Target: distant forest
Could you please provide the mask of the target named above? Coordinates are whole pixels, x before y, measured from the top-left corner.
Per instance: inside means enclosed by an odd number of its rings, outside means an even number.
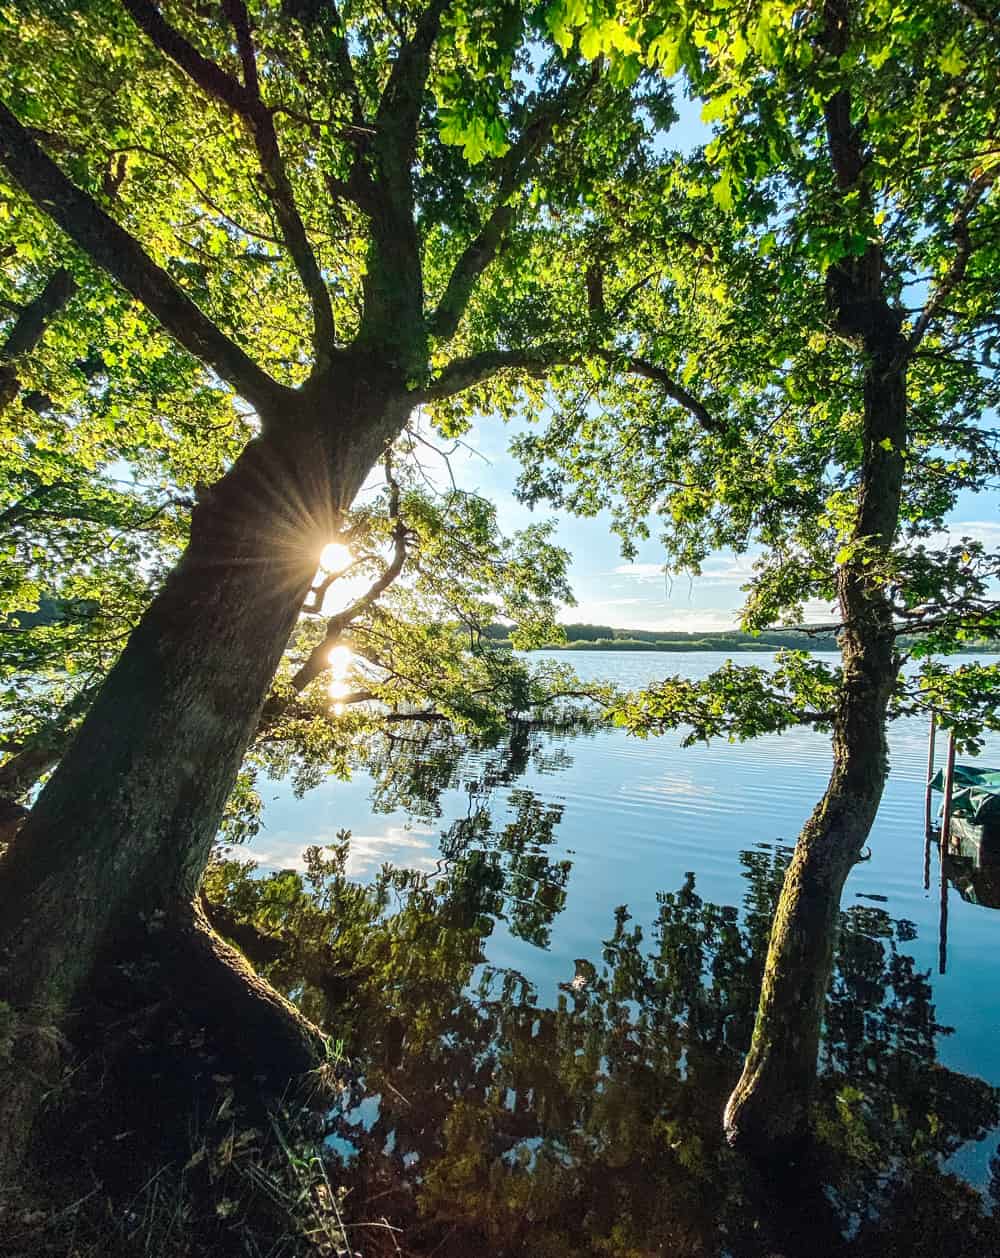
[[[838,649],[835,635],[831,632],[808,632],[796,629],[762,631],[756,635],[736,630],[718,631],[663,631],[615,628],[610,626],[575,623],[563,626],[567,640],[549,644],[546,649],[574,651],[603,650],[628,651],[756,651],[782,648],[815,651],[834,651]],[[962,649],[971,653],[1000,653],[1000,640],[981,639],[962,644]],[[495,622],[487,630],[489,638],[500,641],[508,640],[509,627]],[[912,637],[902,636],[897,640],[902,647],[912,643]]]

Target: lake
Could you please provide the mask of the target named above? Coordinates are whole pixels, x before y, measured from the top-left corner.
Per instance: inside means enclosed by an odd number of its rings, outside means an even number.
[[[843,897],[844,926],[823,1057],[824,1128],[836,1153],[808,1192],[805,1175],[785,1240],[764,1235],[779,1215],[771,1184],[756,1203],[713,1134],[750,1028],[767,922],[789,847],[825,786],[831,761],[828,737],[803,729],[742,744],[681,747],[678,735],[641,741],[616,730],[532,735],[523,746],[468,752],[445,782],[430,815],[372,811],[370,778],[327,782],[298,801],[284,783],[268,784],[264,826],[250,852],[268,867],[301,867],[302,849],[352,830],[348,875],[369,883],[384,862],[428,873],[440,899],[425,909],[436,948],[455,924],[454,904],[476,900],[461,926],[470,949],[431,975],[409,973],[413,958],[397,958],[380,979],[393,994],[393,1022],[343,1037],[355,1076],[329,1147],[340,1155],[360,1212],[404,1229],[391,1235],[405,1253],[670,1254],[770,1252],[794,1233],[811,1252],[882,1253],[892,1236],[902,1252],[965,1253],[1000,1182],[996,1095],[988,1085],[1000,1085],[1000,913],[948,891],[946,971],[939,974],[940,916],[937,852],[932,858],[930,891],[923,888],[923,795],[927,729],[907,719],[891,729],[891,779],[870,840],[871,857],[852,872]],[[582,676],[635,688],[671,673],[700,678],[724,661],[721,653],[559,653]],[[969,1219],[934,1236],[913,1202],[950,1219],[959,1200]],[[362,1253],[391,1253],[371,1231]],[[740,653],[738,663],[768,663],[771,653]],[[980,760],[1000,765],[1000,742],[992,742]],[[830,1244],[816,1251],[816,1227]]]

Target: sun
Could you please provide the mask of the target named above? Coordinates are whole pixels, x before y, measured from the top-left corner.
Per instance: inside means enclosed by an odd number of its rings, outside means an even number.
[[[324,547],[320,557],[320,567],[328,573],[338,573],[344,571],[351,564],[353,557],[349,548],[341,543],[331,542]]]
[[[349,647],[339,644],[331,649],[328,658],[333,675],[341,678],[345,676],[353,658],[353,653]]]

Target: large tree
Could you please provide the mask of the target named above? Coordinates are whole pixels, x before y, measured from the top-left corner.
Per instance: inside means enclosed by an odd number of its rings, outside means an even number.
[[[3,7],[5,103],[0,104],[0,162],[10,182],[4,197],[51,242],[83,291],[93,291],[95,267],[129,295],[130,356],[154,358],[177,345],[250,408],[255,434],[216,483],[200,487],[184,555],[142,617],[4,861],[0,895],[5,998],[22,1022],[19,1053],[30,1053],[31,1027],[62,1022],[110,946],[141,921],[162,924],[163,952],[231,994],[249,981],[191,907],[219,820],[318,563],[367,474],[422,403],[442,412],[512,404],[514,380],[588,362],[597,373],[639,372],[707,424],[712,419],[649,346],[622,338],[617,324],[592,317],[583,274],[589,241],[579,212],[596,184],[635,179],[662,159],[660,135],[671,116],[666,87],[634,66],[611,74],[549,38],[543,15],[529,5],[470,10],[438,0],[420,6],[223,3],[218,10],[138,0],[100,0],[70,9],[43,1]],[[257,1038],[270,1044],[273,1065],[299,1070],[316,1060],[316,1038],[291,1023],[289,1010],[259,985]],[[17,1146],[37,1087],[22,1063],[8,1064],[6,1144]]]
[[[822,629],[839,634],[839,670],[790,654],[776,674],[726,667],[702,686],[671,678],[622,712],[624,721],[641,732],[690,724],[696,736],[745,736],[802,722],[832,731],[833,766],[828,788],[801,833],[776,913],[753,1042],[724,1119],[733,1142],[767,1150],[797,1146],[806,1131],[842,887],[864,849],[888,776],[886,720],[893,710],[937,707],[968,741],[992,721],[999,678],[996,666],[949,670],[934,664],[908,683],[900,672],[906,658],[997,633],[999,558],[976,540],[934,541],[963,491],[989,489],[1000,472],[1000,452],[988,418],[1000,395],[996,358],[1000,324],[997,87],[1000,26],[983,5],[867,0],[731,5],[709,5],[678,3],[667,13],[611,5],[646,57],[688,75],[716,136],[668,181],[659,171],[629,208],[609,196],[601,207],[608,237],[643,232],[636,263],[652,273],[632,316],[683,357],[682,382],[713,404],[716,431],[681,425],[651,396],[602,385],[563,400],[546,432],[522,439],[526,493],[586,512],[599,508],[614,485],[616,518],[628,545],[659,515],[669,565],[694,571],[713,547],[755,548],[759,557],[743,616],[747,629],[798,621],[810,599],[835,605]],[[663,244],[684,198],[691,247],[685,260]],[[587,11],[581,39],[605,28]],[[912,633],[920,645],[901,649],[899,639]]]
[[[394,729],[407,738],[434,726],[475,738],[496,737],[512,719],[552,719],[565,706],[603,697],[602,688],[582,688],[567,667],[518,655],[489,635],[498,631],[520,648],[557,639],[556,611],[572,598],[565,576],[568,553],[550,542],[552,523],[537,523],[507,539],[498,532],[495,508],[480,496],[451,489],[439,493],[423,482],[423,470],[407,463],[415,443],[409,432],[395,455],[385,459],[385,487],[370,484],[363,503],[345,514],[338,560],[319,571],[265,703],[238,790],[227,805],[226,837],[249,832],[260,803],[248,786],[261,766],[274,776],[294,765],[296,786],[303,788],[332,772],[347,775],[364,754],[367,738]],[[171,466],[171,490],[157,506],[133,474],[129,481],[74,464],[62,453],[10,479],[10,504],[0,515],[8,527],[7,586],[0,601],[0,724],[4,731],[0,775],[0,806],[14,825],[23,819],[36,788],[63,756],[129,632],[153,597],[176,550],[191,500],[178,493],[178,469]],[[58,463],[59,481],[48,475],[48,461]]]

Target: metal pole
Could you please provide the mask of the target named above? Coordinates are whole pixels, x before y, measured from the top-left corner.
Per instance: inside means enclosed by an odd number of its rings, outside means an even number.
[[[949,731],[947,755],[944,784],[944,798],[941,829],[941,850],[947,853],[950,837],[952,796],[953,792],[955,757],[955,736],[953,731]]]
[[[948,887],[945,863],[949,850],[955,755],[955,737],[953,731],[949,731],[948,747],[944,785],[944,800],[939,845],[940,871],[939,961],[939,972],[943,975],[946,971],[947,950]]]
[[[930,718],[927,773],[925,797],[925,831],[924,854],[924,889],[929,891],[930,883],[930,855],[933,826],[933,804],[931,783],[934,775],[936,731],[936,712],[932,710]]]

